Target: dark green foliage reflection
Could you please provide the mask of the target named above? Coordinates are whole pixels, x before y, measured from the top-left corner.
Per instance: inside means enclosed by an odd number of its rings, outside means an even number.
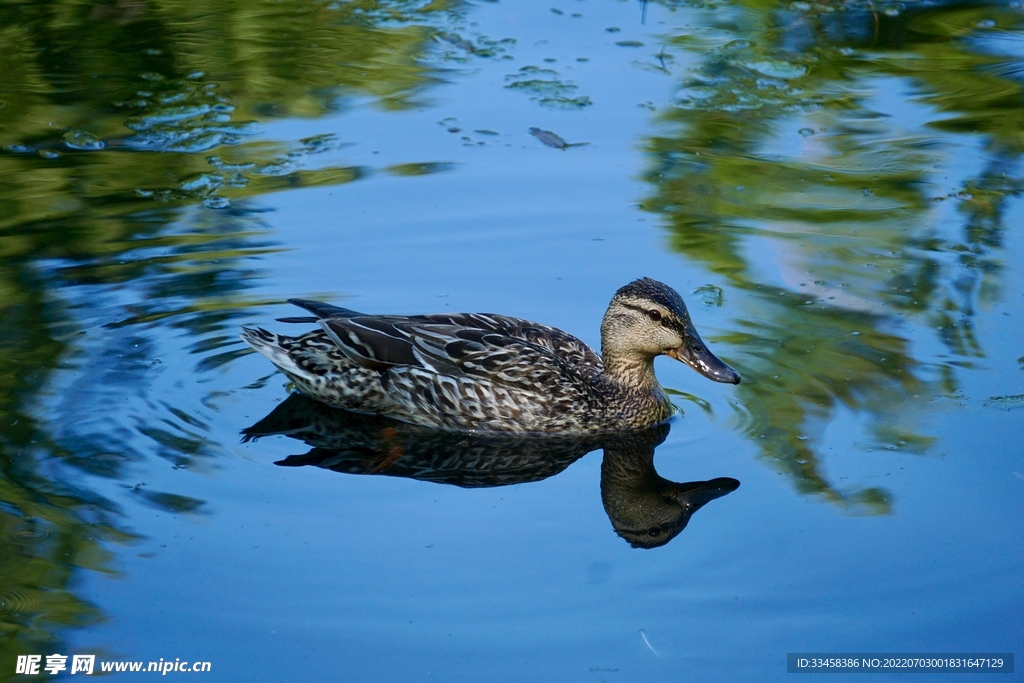
[[[86,475],[115,481],[130,475],[131,465],[156,454],[178,468],[200,467],[217,452],[204,421],[171,404],[150,405],[164,420],[135,420],[131,401],[152,402],[147,387],[165,375],[156,328],[185,337],[198,374],[211,372],[242,353],[235,324],[246,308],[263,303],[248,294],[259,274],[254,258],[281,247],[266,240],[260,215],[244,200],[281,189],[352,182],[364,176],[365,169],[317,161],[336,152],[340,143],[328,134],[295,141],[270,141],[260,135],[260,122],[284,116],[316,117],[344,106],[348,98],[370,99],[387,110],[411,106],[418,90],[435,79],[425,59],[467,51],[436,39],[452,22],[448,4],[393,1],[246,3],[117,0],[113,2],[8,2],[0,5],[0,311],[0,347],[4,360],[0,389],[0,662],[13,662],[17,654],[62,651],[60,632],[101,619],[98,610],[72,592],[75,569],[114,572],[109,547],[136,539],[117,504],[80,482]],[[207,514],[206,501],[132,482],[130,499],[169,514]],[[471,56],[487,58],[505,49],[478,37]],[[442,169],[437,163],[397,168],[394,173],[427,173]],[[72,386],[52,387],[59,370],[71,370]],[[218,393],[210,389],[202,403],[215,409]]]

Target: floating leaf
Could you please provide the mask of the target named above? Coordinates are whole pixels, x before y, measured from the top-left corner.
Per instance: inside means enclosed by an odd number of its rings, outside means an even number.
[[[419,176],[432,174],[447,171],[453,169],[455,164],[448,162],[425,162],[421,163],[408,163],[389,166],[385,170],[393,175],[402,176]]]

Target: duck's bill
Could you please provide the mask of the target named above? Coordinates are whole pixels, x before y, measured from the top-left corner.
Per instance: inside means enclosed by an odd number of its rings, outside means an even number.
[[[739,373],[712,353],[700,339],[694,333],[689,340],[680,347],[668,351],[667,355],[688,365],[704,376],[714,381],[723,383],[738,384],[741,380]]]

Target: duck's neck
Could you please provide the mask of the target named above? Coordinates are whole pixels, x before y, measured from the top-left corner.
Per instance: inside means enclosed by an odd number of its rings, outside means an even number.
[[[610,393],[619,395],[622,412],[628,414],[627,422],[638,425],[655,423],[669,416],[671,409],[667,397],[655,377],[653,365],[654,353],[642,349],[642,344],[637,343],[632,332],[635,322],[633,312],[617,307],[614,300],[606,313],[601,326],[602,353],[605,387]]]
[[[660,393],[661,388],[654,374],[653,361],[653,356],[642,354],[618,354],[604,349],[603,358],[606,378],[624,389],[646,393]]]
[[[671,415],[672,409],[670,401],[654,375],[652,357],[623,356],[612,353],[605,356],[604,385],[618,421],[622,426],[633,427],[640,427],[663,421]]]

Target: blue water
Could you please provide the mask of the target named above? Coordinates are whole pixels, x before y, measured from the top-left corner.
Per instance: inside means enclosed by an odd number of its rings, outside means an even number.
[[[648,5],[591,0],[557,4],[487,3],[449,8],[421,20],[373,18],[371,36],[409,26],[442,30],[416,58],[431,77],[404,91],[385,76],[329,72],[328,58],[347,68],[347,24],[329,21],[336,6],[310,6],[327,17],[318,28],[260,38],[280,42],[294,91],[264,93],[258,70],[215,54],[204,62],[224,67],[192,80],[221,84],[236,139],[174,129],[195,151],[126,137],[109,105],[78,103],[73,111],[107,146],[89,150],[89,137],[24,131],[58,112],[60,79],[50,73],[47,90],[23,73],[20,97],[0,112],[9,213],[0,238],[9,270],[4,318],[33,331],[2,342],[17,361],[5,397],[3,540],[0,678],[13,680],[15,654],[96,653],[99,659],[210,661],[209,680],[494,681],[785,680],[786,652],[1022,652],[1024,641],[1024,422],[1024,244],[1020,165],[1024,13],[1008,3],[945,4],[872,15],[871,7]],[[602,503],[600,448],[543,481],[479,488],[274,463],[309,447],[284,435],[243,442],[239,434],[288,398],[287,380],[236,338],[242,324],[283,329],[287,297],[317,298],[375,313],[496,312],[555,325],[599,348],[599,322],[615,289],[641,275],[664,281],[681,292],[705,341],[745,377],[740,386],[714,384],[666,357],[655,367],[681,409],[653,460],[659,476],[677,483],[733,477],[740,487],[697,511],[681,534],[658,549],[635,548],[616,533]],[[162,19],[178,73],[216,42],[183,20]],[[117,5],[91,22],[156,45],[150,25]],[[919,11],[897,34],[873,33],[874,17]],[[499,41],[495,55],[473,55],[448,34]],[[396,51],[353,67],[406,74]],[[562,86],[515,87],[531,65]],[[532,126],[581,145],[556,150],[529,133]],[[38,27],[29,2],[9,26]],[[303,56],[299,48],[332,40],[332,52]],[[36,520],[46,531],[38,541],[16,535]],[[961,675],[917,674],[914,681],[959,680]],[[222,163],[240,166],[233,185]]]

